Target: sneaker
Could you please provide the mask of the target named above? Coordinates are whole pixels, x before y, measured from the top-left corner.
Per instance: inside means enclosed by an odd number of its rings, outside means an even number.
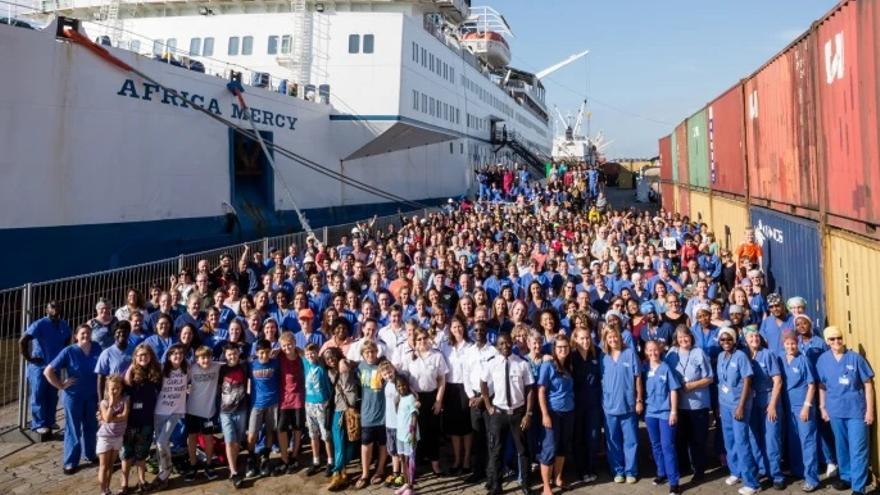
[[[637,483],[637,478],[633,476],[627,476],[626,479],[626,483],[629,484],[633,484]]]
[[[652,484],[655,486],[659,486],[667,483],[667,478],[664,476],[658,476],[652,480]]]
[[[804,482],[801,486],[801,490],[808,493],[811,492],[815,491],[817,489],[817,485],[814,485],[807,482]]]
[[[183,477],[184,481],[190,482],[195,480],[197,471],[196,466],[190,465],[184,470]]]
[[[271,470],[273,476],[280,476],[287,473],[289,466],[287,463],[279,463]]]
[[[582,481],[584,484],[588,484],[593,482],[597,480],[597,475],[593,474],[587,474],[582,477]]]
[[[832,485],[833,488],[838,491],[846,491],[850,489],[850,483],[845,481],[841,479],[837,479]]]
[[[210,466],[206,466],[204,469],[204,473],[205,477],[209,480],[215,480],[218,476],[214,469]]]
[[[746,486],[742,486],[738,491],[739,495],[753,495],[759,491],[761,489],[757,488],[751,488]]]
[[[40,427],[35,430],[36,433],[40,435],[46,435],[50,433],[50,429],[46,427]]]
[[[63,471],[65,475],[72,475],[76,473],[77,468],[74,466],[64,466]]]
[[[831,478],[837,475],[838,473],[838,468],[837,464],[829,463],[826,468],[825,477],[827,478]]]
[[[272,472],[270,462],[268,458],[264,458],[261,462],[260,467],[260,475],[266,477],[264,476],[269,476]]]
[[[308,476],[312,476],[316,474],[322,470],[320,463],[312,463],[308,468],[306,471],[306,475]]]
[[[670,485],[669,491],[669,495],[680,495],[681,491],[678,485]]]
[[[248,478],[254,478],[259,476],[259,471],[255,461],[253,459],[249,459],[247,463],[247,470],[245,476]]]
[[[620,484],[624,483],[625,481],[625,477],[621,475],[616,475],[614,478],[614,482]]]
[[[780,491],[785,490],[786,484],[782,481],[774,481],[773,484],[774,489],[775,489]]]
[[[325,472],[325,476],[326,478],[330,478],[333,474],[333,465],[332,463],[328,461]]]
[[[241,485],[243,481],[243,476],[239,473],[232,473],[229,479],[233,487],[236,489],[240,488]]]
[[[733,486],[739,483],[740,479],[736,476],[732,475],[727,478],[724,481],[727,486]]]

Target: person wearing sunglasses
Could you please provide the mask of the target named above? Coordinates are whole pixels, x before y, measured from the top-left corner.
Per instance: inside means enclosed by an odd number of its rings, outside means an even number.
[[[752,495],[760,489],[757,466],[749,445],[749,424],[754,396],[751,382],[754,374],[751,363],[747,355],[736,348],[736,334],[732,329],[725,327],[718,332],[718,341],[722,350],[717,359],[716,375],[718,380],[719,407],[724,443],[727,454],[727,464],[731,475],[724,481],[727,486],[734,486],[742,481],[744,485],[737,491],[741,495]]]
[[[826,328],[823,334],[831,349],[820,355],[816,366],[819,384],[819,400],[821,416],[824,421],[830,423],[834,434],[839,473],[839,478],[832,486],[838,490],[852,489],[853,494],[864,494],[868,478],[869,454],[869,430],[874,421],[874,402],[873,371],[865,358],[856,352],[847,349],[843,337],[843,332],[834,325]]]

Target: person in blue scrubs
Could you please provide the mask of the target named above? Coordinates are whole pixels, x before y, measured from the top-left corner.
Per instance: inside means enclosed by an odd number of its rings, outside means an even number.
[[[581,449],[575,457],[576,471],[582,482],[591,483],[597,479],[598,455],[602,421],[602,394],[600,360],[601,353],[595,343],[586,322],[586,317],[578,315],[575,320],[582,323],[573,331],[572,373],[574,380],[575,415],[574,440]]]
[[[679,473],[675,442],[678,416],[679,392],[681,384],[676,374],[661,358],[663,344],[655,339],[645,343],[645,353],[648,359],[643,376],[645,382],[646,398],[645,422],[648,431],[657,471],[653,484],[658,486],[668,482],[670,495],[680,494],[679,483]]]
[[[114,345],[106,349],[101,352],[95,368],[95,372],[98,378],[96,393],[99,401],[103,399],[106,378],[112,374],[124,375],[132,361],[132,357],[135,346],[130,344],[129,340],[131,327],[129,321],[119,321],[114,330]]]
[[[157,357],[164,356],[167,349],[177,341],[172,333],[173,327],[173,323],[169,315],[162,314],[157,318],[155,326],[155,333],[146,339],[144,342],[151,347]]]
[[[540,367],[538,378],[538,401],[542,416],[541,449],[538,455],[540,466],[544,495],[552,495],[551,477],[555,477],[553,484],[558,488],[564,488],[563,471],[566,458],[572,459],[574,437],[574,383],[571,366],[571,343],[566,335],[558,335],[553,342],[552,360],[546,361]]]
[[[678,405],[678,427],[679,461],[689,458],[693,473],[692,481],[699,482],[705,479],[706,455],[706,447],[709,433],[711,398],[710,400],[710,388],[714,382],[714,370],[709,356],[699,347],[694,347],[693,336],[686,326],[681,325],[676,329],[675,338],[677,345],[670,350],[665,359],[668,366],[676,373],[678,380],[682,385]]]
[[[97,378],[94,371],[101,351],[100,346],[91,340],[91,326],[82,324],[76,329],[75,343],[64,348],[44,370],[44,375],[50,384],[56,388],[64,391],[62,398],[65,417],[63,468],[65,474],[73,474],[79,466],[81,455],[90,462],[97,463],[96,446],[97,424]],[[59,377],[58,372],[66,370],[67,377],[63,382]]]
[[[610,326],[605,329],[603,340],[604,350],[601,361],[603,396],[602,404],[605,415],[605,427],[608,459],[615,482],[633,484],[637,482],[638,470],[637,462],[638,432],[638,417],[644,410],[644,395],[638,358],[633,348],[625,345],[620,332],[616,327]]]
[[[786,332],[783,336],[783,343],[786,353],[783,359],[783,367],[785,382],[786,415],[788,456],[787,461],[790,470],[796,477],[805,479],[801,487],[803,492],[812,492],[818,487],[817,428],[815,417],[815,368],[808,358],[798,350],[798,335],[793,332]]]
[[[769,310],[769,315],[760,323],[760,333],[766,343],[767,348],[776,355],[780,357],[785,354],[782,343],[782,334],[788,330],[794,330],[794,320],[793,316],[789,314],[783,303],[781,296],[776,293],[772,293],[767,296],[767,302]]]
[[[57,409],[58,391],[49,384],[44,375],[45,366],[52,361],[71,340],[71,331],[66,321],[61,319],[59,306],[54,300],[46,305],[46,316],[32,323],[21,338],[19,342],[20,353],[27,365],[27,378],[30,391],[31,423],[31,429],[41,435],[50,433],[51,429],[56,428],[55,421],[55,413]]]
[[[843,338],[843,332],[837,327],[831,326],[826,328],[823,334],[830,347],[819,359],[816,366],[819,384],[820,409],[823,420],[830,423],[835,439],[839,473],[839,480],[832,485],[838,490],[852,489],[852,494],[863,494],[868,480],[869,454],[869,443],[868,436],[870,427],[874,422],[874,402],[873,371],[867,361],[860,355],[846,348]]]
[[[800,353],[806,356],[815,371],[819,357],[830,348],[823,338],[813,332],[813,323],[809,316],[802,313],[794,316],[794,322],[797,335],[797,344]],[[834,478],[837,474],[837,459],[834,447],[834,437],[830,424],[822,420],[821,415],[817,411],[813,416],[816,422],[820,448],[819,453],[819,465],[825,465],[825,478]]]
[[[785,480],[782,471],[782,428],[784,416],[782,404],[783,380],[780,359],[775,353],[763,347],[763,342],[756,326],[748,324],[743,331],[749,357],[753,368],[752,387],[754,394],[750,419],[750,446],[761,476],[767,476],[772,480],[774,488],[781,490],[785,488]]]
[[[720,417],[730,476],[724,482],[729,486],[733,486],[742,481],[744,486],[737,492],[741,495],[752,495],[760,489],[757,466],[749,444],[749,424],[754,394],[751,387],[753,368],[747,355],[736,348],[736,332],[726,327],[720,330],[718,340],[723,351],[718,357],[716,372],[718,387]]]

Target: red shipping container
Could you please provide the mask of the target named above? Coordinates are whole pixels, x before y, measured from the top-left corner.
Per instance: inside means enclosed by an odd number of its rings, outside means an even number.
[[[661,181],[671,181],[672,177],[672,155],[671,136],[667,136],[659,140],[660,175]]]
[[[665,182],[661,184],[661,204],[663,209],[667,211],[673,212],[675,211],[674,198],[674,186],[670,183]]]
[[[819,114],[822,163],[826,173],[827,212],[843,218],[873,224],[880,224],[880,128],[877,121],[880,84],[877,58],[880,54],[880,5],[874,1],[858,1],[852,0],[841,4],[819,23],[815,59],[819,89]]]
[[[814,210],[818,210],[818,171],[815,156],[815,110],[813,85],[814,35],[807,35],[800,38],[746,81],[744,90],[746,102],[746,132],[750,196],[777,203]]]
[[[676,161],[678,168],[678,183],[683,184],[687,184],[689,181],[688,166],[688,150],[687,146],[688,140],[687,125],[686,121],[684,121],[675,128],[676,140],[676,149],[671,151],[676,154]]]
[[[679,192],[679,209],[678,213],[680,213],[682,217],[690,216],[690,191],[688,187],[684,185],[677,185]]]
[[[739,83],[709,104],[707,111],[709,150],[709,178],[710,188],[714,191],[720,191],[743,196],[746,196],[745,164],[744,155],[745,138],[743,126],[744,116],[743,84]]]

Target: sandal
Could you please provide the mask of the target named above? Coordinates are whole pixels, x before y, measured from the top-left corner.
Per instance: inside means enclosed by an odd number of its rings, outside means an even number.
[[[371,478],[370,483],[373,485],[377,485],[382,484],[384,480],[382,476],[383,475],[376,474]]]
[[[361,477],[360,477],[357,481],[354,487],[359,490],[365,488],[369,482],[367,478]]]

